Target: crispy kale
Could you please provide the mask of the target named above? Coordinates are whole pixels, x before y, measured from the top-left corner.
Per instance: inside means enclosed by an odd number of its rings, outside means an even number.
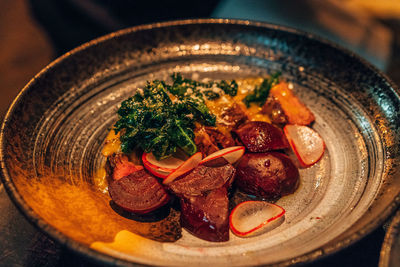
[[[229,81],[223,80],[219,81],[201,82],[190,79],[185,78],[184,79],[180,73],[174,73],[171,77],[173,81],[172,85],[168,89],[172,94],[178,97],[183,97],[190,89],[192,93],[198,96],[205,96],[209,100],[213,100],[218,98],[222,95],[217,91],[222,91],[226,94],[232,96],[236,96],[238,88],[238,85],[235,80]]]
[[[247,107],[251,106],[250,105],[250,103],[256,103],[262,106],[265,102],[268,97],[271,88],[275,85],[279,83],[279,78],[281,74],[280,72],[277,72],[273,74],[268,78],[263,80],[263,81],[260,86],[256,86],[256,87],[252,93],[246,96],[243,100]]]
[[[194,154],[197,150],[194,140],[194,134],[195,122],[199,122],[205,125],[214,126],[216,119],[214,115],[210,113],[201,95],[197,93],[188,95],[185,95],[187,88],[184,84],[170,86],[161,81],[156,80],[148,83],[143,89],[138,91],[135,95],[122,102],[120,107],[117,113],[119,118],[114,127],[115,133],[122,132],[120,137],[122,152],[129,153],[138,146],[146,152],[152,152],[157,159],[161,159],[166,158],[174,153],[179,148],[183,150],[190,155]]]
[[[225,93],[231,96],[235,96],[237,95],[238,85],[235,80],[228,82],[224,80],[223,80],[218,83],[216,83],[218,87],[222,89]]]

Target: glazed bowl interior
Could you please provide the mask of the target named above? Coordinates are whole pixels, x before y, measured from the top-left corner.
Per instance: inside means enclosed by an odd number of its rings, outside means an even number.
[[[58,241],[91,258],[110,263],[127,264],[131,262],[156,265],[201,265],[207,264],[238,266],[279,263],[286,264],[311,261],[334,252],[356,241],[380,225],[397,206],[400,188],[399,175],[399,145],[400,103],[398,91],[384,75],[356,56],[324,41],[292,29],[255,22],[211,19],[170,22],[137,27],[112,34],[84,45],[58,59],[41,72],[26,86],[15,100],[6,116],[1,133],[1,162],[3,181],[14,202],[32,222]],[[285,223],[271,232],[252,238],[239,238],[230,233],[230,241],[219,243],[207,242],[196,238],[184,231],[178,242],[154,241],[164,233],[149,223],[139,223],[114,211],[100,172],[106,160],[101,154],[102,145],[116,118],[116,111],[120,102],[153,79],[168,79],[173,72],[179,72],[188,77],[219,79],[263,76],[275,71],[282,71],[282,78],[293,84],[296,93],[317,116],[313,127],[325,140],[326,150],[322,161],[310,168],[300,170],[301,180],[299,189],[293,194],[280,199],[277,203],[286,209]],[[178,220],[166,225],[167,230],[174,231],[180,225]]]

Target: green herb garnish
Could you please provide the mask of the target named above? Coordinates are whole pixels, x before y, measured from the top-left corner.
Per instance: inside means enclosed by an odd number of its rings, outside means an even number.
[[[224,93],[231,94],[236,94],[237,90],[237,86],[236,82],[225,82],[227,81],[205,83],[183,78],[179,73],[172,76],[173,81],[172,85],[167,85],[165,82],[156,80],[147,84],[143,89],[139,89],[135,95],[122,102],[118,112],[118,120],[114,126],[115,133],[121,132],[120,138],[122,151],[125,153],[130,153],[138,146],[148,153],[152,152],[157,159],[161,159],[166,158],[173,154],[179,148],[190,155],[194,154],[197,150],[194,140],[194,134],[195,122],[210,126],[215,126],[216,118],[209,110],[204,101],[204,97],[214,99],[221,96],[211,95],[201,88],[212,88],[219,86]],[[211,89],[207,91],[215,91]]]
[[[271,88],[275,85],[279,83],[279,78],[281,74],[280,72],[277,72],[273,74],[268,78],[263,80],[263,81],[260,86],[256,86],[252,93],[251,93],[244,98],[243,101],[246,105],[248,108],[250,105],[250,103],[256,103],[262,106],[265,102],[268,97]]]
[[[172,86],[168,88],[170,92],[176,96],[181,97],[188,93],[193,93],[198,96],[205,96],[208,100],[212,100],[216,99],[220,97],[222,93],[232,96],[236,96],[238,88],[238,85],[235,80],[229,81],[224,80],[218,81],[202,82],[196,81],[191,79],[183,78],[180,73],[174,73],[171,77],[173,81]]]

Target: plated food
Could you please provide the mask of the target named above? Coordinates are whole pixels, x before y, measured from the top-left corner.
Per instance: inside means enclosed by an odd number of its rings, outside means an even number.
[[[261,233],[272,225],[278,226],[277,222],[283,223],[284,208],[268,203],[295,192],[300,182],[298,166],[308,167],[316,163],[324,155],[325,145],[323,139],[310,126],[315,119],[314,115],[293,93],[288,84],[276,73],[264,78],[252,78],[237,80],[200,81],[186,78],[176,72],[171,76],[172,82],[155,80],[138,89],[135,95],[122,102],[118,110],[118,120],[108,136],[103,149],[103,155],[107,157],[107,173],[108,191],[114,203],[126,211],[145,216],[158,209],[167,209],[178,201],[174,208],[180,211],[180,225],[194,235],[204,240],[219,242],[229,240],[229,226],[237,236],[246,237]],[[291,148],[297,158],[289,158],[287,151]],[[240,201],[236,196],[239,192],[242,196]]]
[[[399,167],[398,108],[400,104],[398,88],[380,72],[356,56],[328,42],[293,29],[261,23],[245,21],[208,19],[167,22],[137,27],[121,31],[86,44],[58,59],[37,75],[21,92],[11,106],[5,118],[0,135],[0,156],[2,179],[5,188],[18,207],[35,226],[71,250],[97,262],[127,266],[134,264],[171,266],[206,265],[220,265],[238,266],[304,263],[330,255],[356,242],[382,224],[397,206],[400,189],[398,181]],[[272,231],[249,238],[241,238],[229,231],[230,240],[226,242],[207,242],[188,233],[181,227],[179,209],[156,209],[149,213],[167,216],[160,221],[144,220],[142,215],[122,211],[110,198],[97,174],[106,159],[101,153],[106,135],[118,119],[115,108],[138,88],[144,88],[147,82],[156,78],[170,81],[169,74],[177,72],[188,78],[197,73],[201,82],[203,78],[231,80],[273,74],[279,69],[286,80],[294,85],[293,91],[314,114],[315,120],[311,127],[323,137],[326,148],[324,155],[318,163],[306,168],[298,168],[301,183],[294,193],[281,198],[275,203],[285,209],[284,222]],[[158,171],[163,175],[172,166],[168,164]],[[243,233],[247,231],[247,224],[236,228]],[[262,213],[276,210],[261,206]],[[260,221],[252,220],[254,228]],[[256,205],[250,211],[258,210]]]

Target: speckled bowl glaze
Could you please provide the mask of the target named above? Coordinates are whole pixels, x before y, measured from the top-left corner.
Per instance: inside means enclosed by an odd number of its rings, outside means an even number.
[[[400,188],[400,133],[400,105],[399,92],[395,85],[376,69],[352,53],[311,35],[293,29],[256,22],[216,19],[167,22],[136,27],[114,33],[85,44],[56,60],[31,80],[18,96],[9,109],[1,130],[1,166],[4,185],[14,202],[30,221],[59,242],[74,250],[100,262],[122,265],[137,264],[187,266],[211,265],[209,266],[287,265],[312,261],[346,247],[381,225],[398,205]],[[200,240],[183,231],[182,238],[175,242],[159,242],[139,237],[144,233],[156,235],[156,230],[150,225],[139,231],[134,226],[136,222],[115,213],[109,205],[110,198],[97,178],[97,172],[106,160],[99,154],[104,140],[116,117],[115,111],[122,100],[131,95],[148,80],[167,78],[173,72],[215,79],[262,76],[277,70],[281,71],[284,79],[293,83],[295,92],[317,116],[313,126],[325,140],[327,149],[322,160],[311,168],[300,170],[301,182],[296,192],[279,200],[278,204],[287,210],[284,224],[272,231],[256,237],[243,239],[230,234],[230,242],[212,243]]]
[[[379,267],[393,267],[400,266],[400,209],[392,219],[392,220],[387,230],[381,250],[380,254]]]

